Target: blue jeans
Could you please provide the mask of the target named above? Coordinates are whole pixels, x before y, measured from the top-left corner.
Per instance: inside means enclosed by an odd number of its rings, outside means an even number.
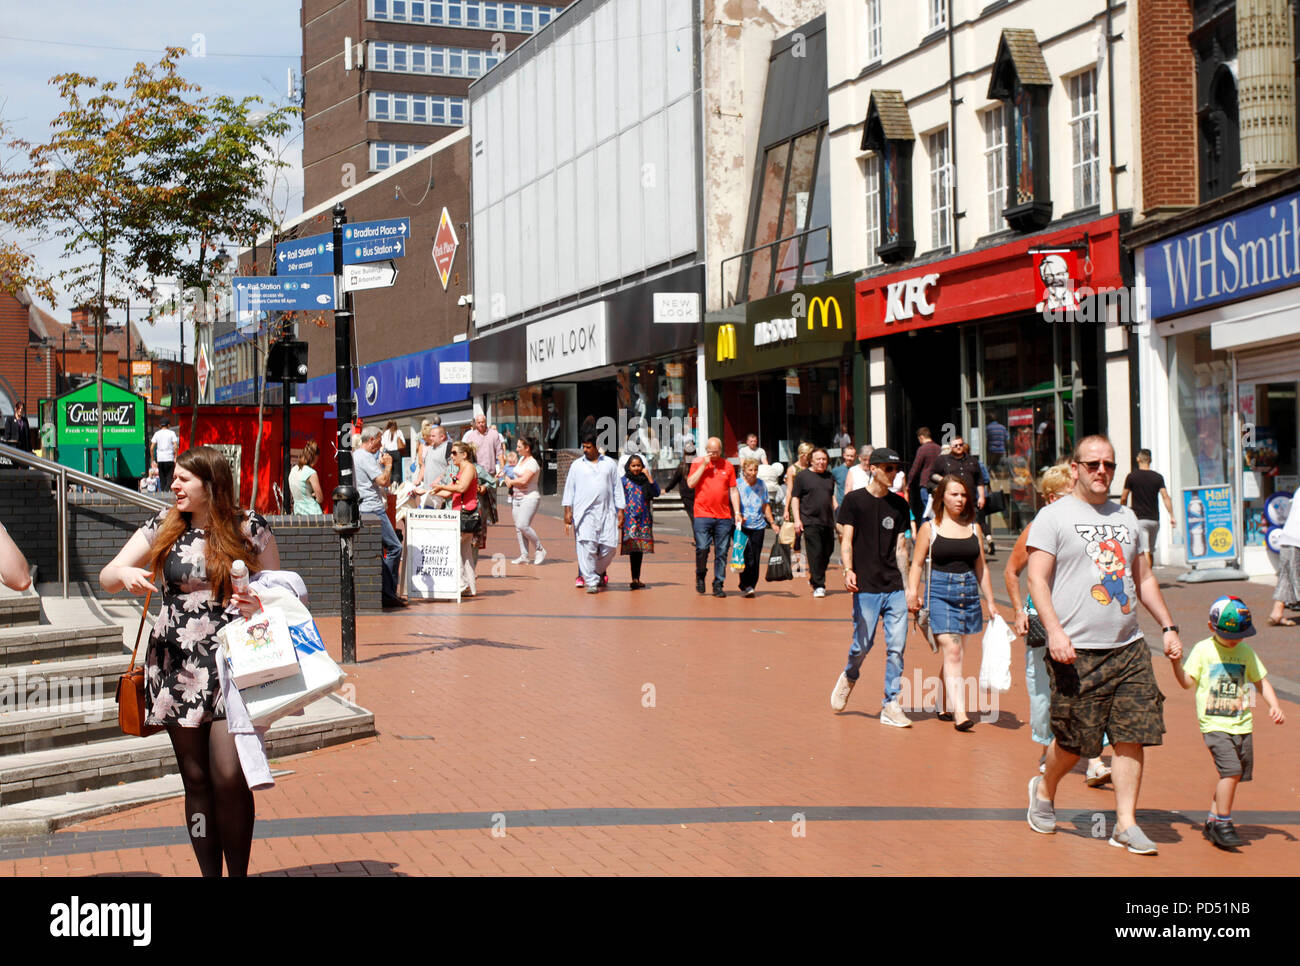
[[[734,523],[731,518],[694,517],[693,526],[696,549],[696,580],[704,579],[707,575],[709,544],[713,544],[715,570],[714,581],[714,589],[720,589],[724,583]]]
[[[384,598],[394,598],[398,596],[397,579],[402,549],[402,545],[386,513],[376,513],[381,527],[381,540],[383,548],[382,593]]]
[[[854,595],[853,606],[854,633],[844,674],[851,680],[858,680],[861,663],[872,648],[878,626],[883,620],[887,650],[883,706],[897,699],[900,692],[903,669],[903,655],[906,641],[908,612],[905,591],[900,590],[887,593],[858,592]]]
[[[1050,710],[1051,690],[1045,660],[1048,648],[1044,645],[1036,647],[1026,647],[1026,684],[1030,700],[1030,719],[1032,740],[1044,746],[1052,744],[1053,735],[1050,724]]]

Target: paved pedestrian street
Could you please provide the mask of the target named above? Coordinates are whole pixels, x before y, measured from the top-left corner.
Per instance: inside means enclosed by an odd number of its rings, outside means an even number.
[[[1178,688],[1163,655],[1154,664],[1166,701],[1167,741],[1148,753],[1138,819],[1161,853],[1148,858],[1106,845],[1115,807],[1111,788],[1085,788],[1081,769],[1060,785],[1057,835],[1036,835],[1025,823],[1026,789],[1039,755],[1029,736],[1021,643],[1013,649],[1014,686],[968,735],[920,710],[906,731],[878,723],[884,643],[870,654],[845,714],[833,715],[827,702],[849,644],[849,602],[837,563],[828,574],[829,597],[812,600],[806,580],[761,585],[756,599],[741,599],[732,576],[725,601],[694,594],[692,554],[681,512],[658,515],[656,552],[645,561],[646,590],[629,592],[626,558],[615,559],[608,591],[592,597],[574,588],[574,550],[549,499],[537,525],[551,556],[542,567],[508,565],[515,546],[507,514],[493,530],[479,569],[479,597],[460,603],[426,602],[358,621],[359,661],[348,680],[356,701],[376,714],[379,737],[274,762],[291,773],[257,797],[258,820],[250,872],[264,876],[584,875],[1197,876],[1213,878],[1300,873],[1300,747],[1291,731],[1300,723],[1300,630],[1261,627],[1256,643],[1290,719],[1282,728],[1256,715],[1256,778],[1239,792],[1235,820],[1248,844],[1238,855],[1217,850],[1200,836],[1215,774],[1198,732],[1192,696]],[[0,873],[7,876],[194,875],[197,867],[181,823],[182,802],[174,799],[89,821],[47,837],[0,842]],[[1230,588],[1263,615],[1270,589],[1252,584],[1185,586],[1168,579],[1164,590],[1188,647],[1201,637],[1207,603]],[[912,690],[939,665],[914,631],[908,645],[905,676]],[[339,621],[321,620],[321,629],[338,657]],[[1004,544],[994,578],[998,599],[1006,598],[1000,575]],[[978,653],[966,657],[967,674],[978,674]]]

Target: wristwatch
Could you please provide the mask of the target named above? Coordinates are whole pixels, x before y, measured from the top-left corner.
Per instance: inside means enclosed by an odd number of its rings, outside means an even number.
[[[1179,629],[1178,625],[1172,624],[1161,628],[1163,633],[1173,632],[1178,633]]]

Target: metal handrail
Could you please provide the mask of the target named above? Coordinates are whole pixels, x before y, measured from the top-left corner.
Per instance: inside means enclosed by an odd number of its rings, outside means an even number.
[[[743,251],[728,257],[720,262],[720,293],[727,294],[725,275],[726,266],[729,262],[750,256],[765,249],[774,249],[779,246],[797,239],[801,239],[797,269],[800,277],[795,284],[802,284],[802,273],[809,263],[805,261],[807,250],[807,236],[817,232],[826,232],[827,251],[825,259],[818,259],[817,262],[825,261],[827,266],[825,275],[832,275],[832,240],[831,227],[829,224],[803,230],[794,234]],[[767,296],[771,294],[771,287],[777,274],[775,254],[774,250],[769,275]],[[740,277],[744,282],[745,300],[750,301],[747,274]],[[740,293],[739,287],[732,299],[734,305]]]
[[[170,506],[167,502],[158,498],[148,496],[127,488],[7,445],[0,444],[0,455],[15,463],[50,474],[58,479],[57,498],[57,522],[59,529],[59,579],[62,586],[62,596],[67,599],[69,587],[68,522],[68,505],[67,496],[69,483],[73,483],[151,510],[160,510]]]

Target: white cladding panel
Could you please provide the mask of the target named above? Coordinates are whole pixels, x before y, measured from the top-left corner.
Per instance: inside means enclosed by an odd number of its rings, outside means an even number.
[[[500,274],[496,276],[500,287],[504,295],[507,314],[513,311],[513,307],[521,304],[520,238],[521,212],[520,197],[517,192],[506,197],[502,206],[505,237],[504,259]]]
[[[676,101],[667,111],[668,133],[667,141],[668,163],[667,175],[670,252],[671,257],[694,251],[697,246],[698,213],[696,195],[698,173],[695,161],[695,114],[692,99],[687,98]]]
[[[567,42],[552,45],[548,50],[554,68],[554,82],[552,94],[554,100],[555,138],[554,151],[557,162],[574,156],[575,99],[573,65],[573,46]]]
[[[510,154],[517,159],[519,167],[516,181],[511,181],[507,170],[507,184],[518,183],[527,183],[538,177],[547,167],[541,160],[542,147],[540,141],[543,130],[549,129],[549,125],[540,123],[537,110],[539,98],[537,61],[529,61],[520,71],[521,82],[517,87],[518,144],[521,149]]]
[[[620,220],[618,214],[618,162],[617,141],[609,140],[599,145],[596,150],[596,209],[598,213],[598,259],[598,276],[601,283],[615,280],[619,275],[619,234]]]
[[[571,31],[567,37],[556,43],[571,44],[574,66],[572,95],[574,100],[575,120],[575,155],[583,153],[595,146],[595,99],[593,95],[595,84],[596,45],[593,41],[594,33],[594,22],[589,18]]]
[[[596,226],[598,216],[596,199],[595,152],[586,152],[576,159],[576,179],[575,192],[577,216],[577,243],[574,254],[577,265],[577,285],[575,290],[581,291],[594,286],[598,279],[598,265],[597,261],[598,243]]]
[[[620,131],[636,124],[642,117],[640,106],[641,75],[639,65],[640,57],[638,0],[617,0],[607,5],[616,9],[618,41],[616,45],[617,63],[617,124]]]
[[[482,327],[604,283],[617,282],[696,250],[698,232],[693,11],[691,0],[608,0],[481,95],[471,105],[474,174],[475,276],[476,319]]]
[[[538,183],[531,183],[524,186],[520,193],[520,205],[521,209],[519,234],[520,238],[520,304],[536,304],[542,301],[540,295],[538,244],[540,234],[538,228]]]
[[[641,199],[643,215],[643,233],[645,264],[658,264],[670,258],[668,219],[669,213],[667,183],[669,173],[667,163],[667,116],[662,112],[649,118],[641,128],[642,144],[644,160],[641,181]]]
[[[618,152],[620,260],[621,274],[630,276],[646,265],[642,237],[645,215],[642,205],[643,155],[640,149],[640,130],[634,126],[618,137]]]
[[[594,18],[594,37],[596,82],[595,86],[596,132],[596,142],[604,141],[615,134],[617,122],[617,96],[620,72],[617,57],[615,4],[607,3],[597,9]]]
[[[502,85],[502,144],[511,144],[519,145],[534,143],[520,141],[521,132],[519,109],[523,78],[520,84]],[[504,151],[503,192],[504,196],[508,196],[518,191],[521,181],[520,155],[525,152],[517,149]]]

